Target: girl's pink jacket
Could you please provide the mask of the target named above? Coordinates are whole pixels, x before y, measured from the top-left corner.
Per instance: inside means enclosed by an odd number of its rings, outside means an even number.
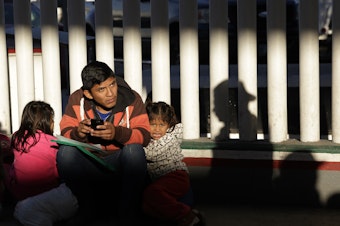
[[[56,165],[56,156],[58,149],[57,143],[51,141],[52,139],[56,139],[55,137],[44,133],[39,130],[36,135],[38,142],[35,146],[31,147],[28,152],[20,152],[13,149],[14,155],[14,161],[12,165],[7,166],[8,177],[6,183],[9,189],[15,197],[19,200],[38,194],[51,189],[59,185],[59,177]],[[32,137],[26,141],[30,145],[33,141]],[[26,144],[23,148],[30,146]]]

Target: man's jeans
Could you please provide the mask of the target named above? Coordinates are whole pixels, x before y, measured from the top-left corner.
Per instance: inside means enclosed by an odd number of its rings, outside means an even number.
[[[117,209],[121,215],[126,216],[134,215],[140,208],[140,203],[143,190],[145,184],[146,170],[146,160],[144,151],[142,145],[136,144],[131,144],[125,146],[121,149],[103,158],[106,163],[113,165],[116,170],[115,172],[110,171],[102,165],[83,153],[75,147],[60,145],[57,157],[57,165],[60,177],[68,186],[77,197],[80,205],[80,209],[85,206],[89,207],[93,210],[99,208],[100,203],[107,203],[113,207],[117,207]],[[101,205],[101,210],[103,210]]]

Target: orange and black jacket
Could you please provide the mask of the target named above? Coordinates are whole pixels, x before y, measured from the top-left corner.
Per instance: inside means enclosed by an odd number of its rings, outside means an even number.
[[[118,87],[117,105],[112,110],[112,116],[106,120],[113,122],[116,131],[115,138],[111,141],[107,141],[95,139],[93,137],[89,136],[82,138],[78,136],[77,128],[79,124],[79,122],[86,118],[92,119],[96,118],[100,119],[95,110],[95,103],[91,100],[87,99],[83,94],[83,90],[80,89],[71,94],[63,116],[60,123],[61,135],[79,141],[88,143],[101,144],[102,148],[107,151],[114,151],[120,149],[127,144],[140,144],[146,147],[150,140],[150,128],[148,116],[146,112],[145,106],[139,94],[130,88],[126,82],[120,77],[116,76]]]

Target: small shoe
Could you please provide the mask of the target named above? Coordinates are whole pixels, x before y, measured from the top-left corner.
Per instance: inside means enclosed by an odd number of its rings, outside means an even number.
[[[186,217],[182,219],[178,226],[205,226],[205,223],[203,215],[197,210],[195,209],[193,209]]]
[[[206,225],[205,218],[202,212],[201,212],[196,209],[192,209],[192,212],[196,215],[199,220],[197,223],[193,224],[195,226],[204,226]]]

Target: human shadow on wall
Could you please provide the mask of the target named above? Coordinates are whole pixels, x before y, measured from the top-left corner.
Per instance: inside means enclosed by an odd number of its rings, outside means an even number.
[[[320,201],[319,194],[316,188],[317,176],[317,170],[320,162],[315,161],[313,157],[309,151],[303,150],[296,150],[295,152],[287,156],[279,166],[280,169],[279,176],[273,180],[273,186],[275,193],[274,197],[279,205],[289,205],[309,207],[320,207],[321,205]]]
[[[216,141],[220,141],[227,140],[227,137],[229,133],[229,124],[230,124],[228,119],[231,114],[232,111],[229,110],[228,86],[228,81],[222,81],[214,90],[214,105],[213,103],[214,108],[212,109],[218,119],[224,126],[221,128],[219,133],[215,138]]]
[[[228,80],[226,80],[217,85],[213,92],[214,98],[213,111],[218,119],[224,126],[221,128],[219,133],[214,139],[216,142],[221,141],[225,141],[229,140],[229,133],[239,133],[240,128],[239,120],[246,119],[248,122],[256,122],[258,118],[248,111],[242,112],[242,116],[239,115],[239,107],[246,109],[250,101],[255,101],[256,97],[248,93],[241,82],[236,88],[234,84],[230,89]],[[241,95],[245,103],[239,103],[239,95]],[[256,133],[256,129],[252,129],[252,132]],[[257,123],[250,123],[255,124]]]
[[[197,167],[199,171],[197,178],[193,180],[197,185],[193,184],[194,194],[210,194],[208,195],[195,196],[197,201],[211,205],[225,205],[260,204],[265,204],[270,201],[272,189],[272,155],[271,146],[267,141],[265,150],[257,148],[259,141],[242,141],[235,139],[229,139],[229,133],[233,130],[234,133],[238,128],[238,97],[239,93],[237,89],[239,88],[243,99],[248,103],[241,103],[245,107],[249,102],[255,100],[254,96],[246,92],[243,84],[239,84],[237,88],[229,88],[229,95],[225,93],[228,91],[228,81],[224,81],[216,87],[214,91],[214,99],[216,102],[213,110],[217,117],[224,125],[214,140],[213,155],[211,162],[211,168],[206,173],[207,168],[203,167],[201,168]],[[245,112],[244,118],[257,121],[257,117],[249,112]],[[262,160],[258,160],[254,161],[257,154],[267,156]],[[225,156],[226,153],[228,158],[221,158],[221,155]],[[228,96],[226,101],[220,99],[225,97]]]

